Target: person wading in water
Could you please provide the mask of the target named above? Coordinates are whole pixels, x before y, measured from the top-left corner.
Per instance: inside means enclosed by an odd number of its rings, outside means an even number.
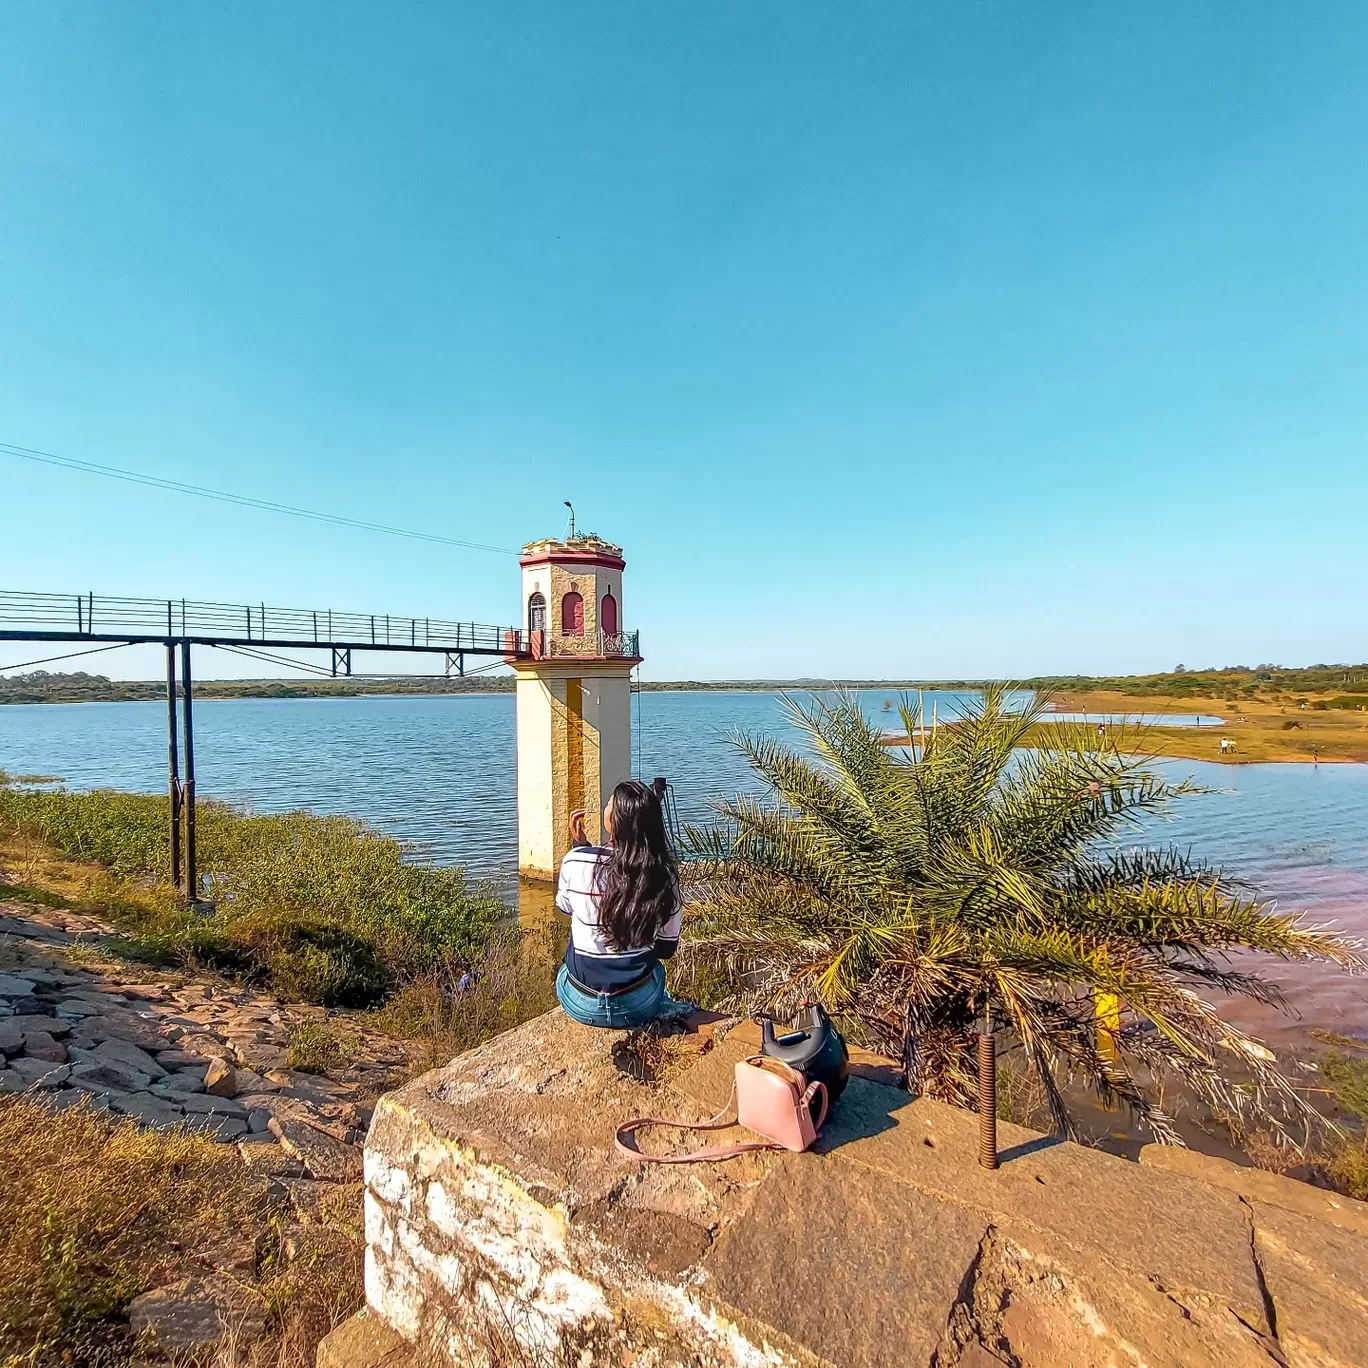
[[[679,1018],[692,1012],[690,1004],[678,1002],[666,992],[664,961],[675,953],[681,929],[681,903],[677,864],[666,833],[661,800],[655,790],[633,779],[617,784],[602,816],[607,845],[593,846],[585,837],[583,811],[571,814],[571,846],[561,865],[555,906],[572,919],[570,942],[556,980],[557,997],[567,1014],[582,1024],[611,1028],[637,1027],[659,1018]]]

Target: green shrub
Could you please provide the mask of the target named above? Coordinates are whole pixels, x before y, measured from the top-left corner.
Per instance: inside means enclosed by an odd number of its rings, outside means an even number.
[[[1282,729],[1287,730],[1300,729],[1301,723],[1294,719],[1287,719],[1282,724]]]
[[[508,911],[490,889],[469,884],[462,870],[415,863],[410,848],[352,819],[306,814],[248,815],[220,802],[198,804],[200,895],[215,902],[212,916],[189,911],[166,881],[167,798],[114,792],[34,792],[0,787],[0,826],[33,836],[73,859],[98,862],[114,875],[94,898],[125,937],[124,950],[139,958],[211,967],[271,983],[281,994],[327,1005],[369,1006],[381,1000],[395,983],[442,964],[475,956]]]
[[[1333,1091],[1340,1107],[1368,1124],[1368,1060],[1350,1058],[1338,1050],[1329,1050],[1325,1056],[1321,1066],[1322,1077]]]
[[[1329,1177],[1337,1190],[1360,1201],[1368,1201],[1368,1147],[1361,1139],[1351,1137],[1337,1145],[1325,1165]]]
[[[342,1044],[335,1030],[325,1021],[306,1021],[297,1026],[291,1033],[287,1054],[288,1067],[300,1073],[322,1074],[342,1063],[343,1057]]]
[[[1327,704],[1330,708],[1356,711],[1362,708],[1368,707],[1368,695],[1347,695],[1334,698]]]

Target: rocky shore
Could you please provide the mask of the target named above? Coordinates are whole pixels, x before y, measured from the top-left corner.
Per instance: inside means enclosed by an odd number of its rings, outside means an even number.
[[[19,902],[0,902],[0,1092],[25,1094],[56,1110],[84,1104],[158,1130],[184,1129],[236,1147],[250,1173],[268,1184],[282,1218],[287,1257],[323,1230],[318,1213],[342,1207],[359,1209],[362,1145],[376,1098],[405,1077],[406,1052],[401,1042],[364,1030],[351,1014],[281,1002],[277,997],[182,973],[157,973],[102,956],[100,946],[113,929],[93,916]],[[216,1252],[211,1267],[186,1266],[162,1285],[136,1298],[127,1311],[132,1328],[169,1353],[193,1350],[216,1341],[225,1316],[247,1333],[262,1319],[249,1272],[261,1256],[251,1239],[243,1249]],[[291,1039],[303,1030],[336,1032],[344,1045],[343,1062],[323,1075],[289,1068]],[[255,1298],[244,1320],[243,1298]]]

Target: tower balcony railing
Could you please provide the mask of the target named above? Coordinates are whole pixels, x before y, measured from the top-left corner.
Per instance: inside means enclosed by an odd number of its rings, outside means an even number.
[[[539,629],[506,633],[508,656],[536,660],[552,658],[623,659],[639,659],[639,631],[617,633],[587,632],[574,635]]]

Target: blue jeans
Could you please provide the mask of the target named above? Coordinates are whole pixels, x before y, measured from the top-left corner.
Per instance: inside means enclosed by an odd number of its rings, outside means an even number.
[[[687,1015],[692,1009],[689,1004],[675,1001],[665,989],[665,967],[657,961],[648,981],[626,993],[616,994],[586,992],[569,981],[568,969],[562,963],[556,979],[556,994],[565,1012],[576,1021],[589,1026],[618,1029],[638,1027],[659,1018]]]

